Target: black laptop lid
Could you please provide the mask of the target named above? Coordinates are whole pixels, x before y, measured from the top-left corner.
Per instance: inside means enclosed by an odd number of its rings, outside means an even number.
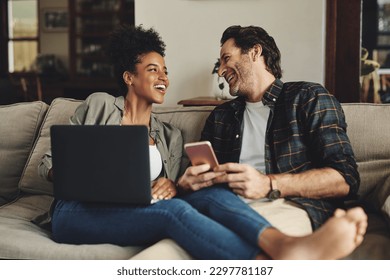
[[[97,202],[107,202],[141,204],[149,204],[151,200],[150,171],[149,158],[149,141],[148,130],[146,126],[121,126],[69,125],[53,125],[51,129],[51,143],[52,151],[54,196],[58,199]]]

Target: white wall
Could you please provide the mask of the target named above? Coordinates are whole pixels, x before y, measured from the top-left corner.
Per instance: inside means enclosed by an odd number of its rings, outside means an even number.
[[[323,83],[324,77],[325,0],[135,0],[135,18],[136,24],[142,24],[146,27],[154,27],[161,35],[167,46],[166,59],[171,84],[165,100],[165,105],[174,105],[180,100],[193,97],[213,95],[214,82],[211,72],[215,62],[219,55],[219,41],[223,31],[230,25],[237,24],[244,26],[249,25],[257,25],[266,29],[275,40],[282,54],[283,81],[303,80]]]

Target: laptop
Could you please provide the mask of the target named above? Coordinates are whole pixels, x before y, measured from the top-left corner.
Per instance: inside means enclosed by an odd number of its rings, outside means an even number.
[[[151,204],[151,190],[149,156],[149,141],[148,130],[146,126],[82,125],[52,125],[51,130],[51,143],[52,153],[54,197],[58,199],[91,202],[124,203],[144,205]]]

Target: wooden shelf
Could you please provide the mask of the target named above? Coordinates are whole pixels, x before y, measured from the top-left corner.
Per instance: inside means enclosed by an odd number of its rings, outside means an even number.
[[[214,97],[208,96],[200,96],[202,97],[198,97],[182,100],[177,103],[177,104],[185,106],[217,106],[229,101],[231,100],[229,99],[223,99],[225,100],[218,99]]]
[[[73,0],[69,2],[70,21],[69,28],[69,41],[70,47],[69,51],[70,57],[69,78],[72,82],[77,81],[77,85],[75,89],[71,88],[71,84],[67,84],[67,86],[64,90],[64,95],[70,95],[75,98],[79,97],[84,98],[88,92],[94,91],[101,86],[101,90],[108,89],[112,89],[115,82],[111,64],[105,54],[104,50],[107,43],[109,34],[120,24],[127,24],[134,25],[134,0],[106,0],[102,1],[86,0]]]

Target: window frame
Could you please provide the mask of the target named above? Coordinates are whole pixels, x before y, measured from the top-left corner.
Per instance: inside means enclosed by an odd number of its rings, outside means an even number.
[[[0,26],[0,76],[6,76],[10,74],[9,69],[9,42],[37,42],[37,53],[40,54],[40,18],[39,14],[40,6],[40,0],[35,0],[37,3],[37,21],[38,25],[37,30],[37,36],[31,37],[30,36],[26,37],[10,38],[9,33],[9,17],[8,10],[9,2],[14,1],[14,0],[0,1],[0,19],[1,17]],[[21,71],[15,71],[11,73],[18,73]]]

